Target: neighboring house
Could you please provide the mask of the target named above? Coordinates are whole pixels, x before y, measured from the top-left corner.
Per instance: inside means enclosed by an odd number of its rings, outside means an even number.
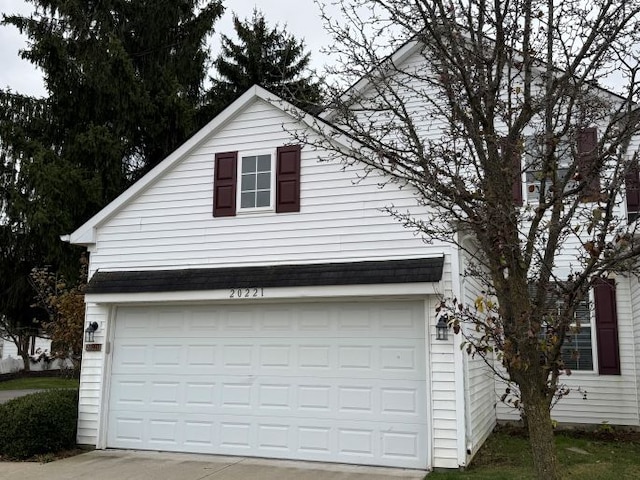
[[[33,337],[32,340],[30,350],[32,360],[30,364],[31,371],[52,370],[60,369],[65,362],[60,360],[46,361],[41,356],[50,352],[51,340],[47,338],[37,337]],[[0,339],[0,374],[9,373],[14,373],[24,369],[24,363],[22,358],[18,355],[16,345],[9,340]]]
[[[38,356],[40,352],[50,352],[51,340],[47,338],[37,337],[33,337],[30,350],[31,356]],[[17,350],[17,346],[9,340],[0,339],[0,359],[11,357],[15,358],[19,357]]]
[[[292,106],[259,87],[253,87],[132,187],[66,239],[72,243],[86,246],[91,253],[87,294],[87,324],[98,322],[95,339],[103,348],[83,353],[77,442],[103,448],[126,448],[323,461],[424,469],[466,466],[500,418],[510,418],[510,412],[496,407],[501,388],[481,360],[465,355],[458,336],[437,340],[435,309],[443,295],[473,302],[481,288],[462,272],[468,260],[463,252],[446,243],[426,243],[382,210],[388,204],[424,216],[411,191],[390,183],[381,188],[375,173],[362,178],[362,168],[323,160],[327,153],[296,144],[292,131],[314,137],[314,124],[331,125],[308,115],[302,119],[291,114]],[[637,376],[640,360],[633,348],[640,339],[640,327],[631,320],[640,313],[640,286],[637,279],[616,278],[616,297],[608,300],[609,311],[617,310],[618,371],[606,370],[596,348],[598,321],[594,316],[590,343],[580,347],[594,352],[592,362],[569,379],[588,391],[587,398],[575,393],[556,407],[556,419],[640,425]],[[337,132],[334,142],[349,142]],[[406,50],[403,59],[411,63],[411,50]]]

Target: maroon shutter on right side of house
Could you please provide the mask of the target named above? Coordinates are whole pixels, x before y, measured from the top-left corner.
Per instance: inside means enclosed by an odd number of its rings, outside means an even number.
[[[523,206],[523,195],[522,190],[523,186],[522,181],[522,176],[521,155],[520,151],[516,145],[508,145],[508,137],[500,137],[499,144],[502,154],[503,159],[509,154],[513,169],[512,178],[512,199],[514,204],[518,206]]]
[[[280,147],[277,149],[276,170],[276,213],[295,212],[300,212],[300,169],[301,149],[300,145]]]
[[[513,164],[513,176],[514,174],[512,185],[512,196],[514,203],[519,206],[523,206],[523,194],[522,190],[523,186],[522,179],[522,164],[521,153],[517,146],[511,146],[511,152]]]
[[[597,159],[597,149],[598,145],[597,134],[597,130],[594,126],[582,130],[578,133],[577,140],[577,151],[578,155],[577,164],[577,171],[582,178],[586,178],[590,180],[582,196],[584,201],[591,201],[596,200],[600,192],[600,179],[599,172],[594,171],[594,165]]]
[[[598,279],[594,285],[595,315],[598,356],[599,373],[606,375],[620,375],[620,360],[619,351],[615,280],[611,279]]]
[[[625,182],[627,213],[630,214],[640,212],[640,168],[636,159],[630,166],[625,177]]]
[[[237,159],[237,152],[226,152],[215,154],[214,177],[214,184],[213,217],[236,216],[236,210]]]

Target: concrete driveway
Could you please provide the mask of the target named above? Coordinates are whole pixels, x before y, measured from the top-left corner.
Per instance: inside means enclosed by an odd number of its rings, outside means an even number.
[[[9,462],[0,462],[0,480],[72,480],[76,479],[105,480],[136,480],[140,479],[161,480],[377,480],[402,479],[422,480],[427,472],[423,471],[353,466],[307,462],[299,462],[202,455],[112,450],[91,452],[45,464]]]

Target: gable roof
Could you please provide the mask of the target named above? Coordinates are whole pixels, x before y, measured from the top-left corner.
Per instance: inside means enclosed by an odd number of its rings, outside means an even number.
[[[301,110],[290,103],[260,86],[254,85],[241,96],[145,175],[72,233],[61,237],[62,240],[74,244],[88,246],[96,243],[96,228],[108,220],[125,206],[129,202],[133,200],[157,182],[163,174],[181,161],[213,134],[222,128],[248,106],[257,100],[262,100],[303,123],[311,129],[316,130],[320,129],[331,133],[331,140],[349,150],[348,136],[325,121]]]
[[[390,72],[395,70],[407,59],[412,55],[424,47],[424,42],[419,39],[419,35],[415,34],[409,38],[394,51],[381,59],[379,63],[357,80],[346,88],[339,96],[339,102],[345,102],[350,98],[364,93],[372,83],[372,77],[380,77],[379,71]],[[318,117],[326,121],[331,121],[336,116],[336,111],[330,103],[318,113]],[[602,86],[599,83],[591,86],[607,95],[613,96],[618,99],[625,100],[626,98],[622,95],[613,91],[610,87]],[[544,73],[545,62],[539,59],[535,59],[534,69],[538,69],[540,73]],[[554,66],[554,71],[558,74],[565,73],[560,69]],[[516,56],[520,56],[521,52],[515,51]],[[490,37],[484,37],[488,40],[493,41]],[[633,110],[640,110],[639,106]]]

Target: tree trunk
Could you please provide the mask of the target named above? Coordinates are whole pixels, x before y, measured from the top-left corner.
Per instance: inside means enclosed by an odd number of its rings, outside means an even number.
[[[29,352],[30,336],[25,334],[18,336],[19,340],[16,345],[18,348],[18,355],[23,359],[24,367],[24,372],[30,372],[30,357]]]
[[[529,436],[529,440],[532,451],[534,466],[539,480],[560,480],[552,421],[548,402],[544,393],[536,386],[521,389],[524,412],[526,416]]]

